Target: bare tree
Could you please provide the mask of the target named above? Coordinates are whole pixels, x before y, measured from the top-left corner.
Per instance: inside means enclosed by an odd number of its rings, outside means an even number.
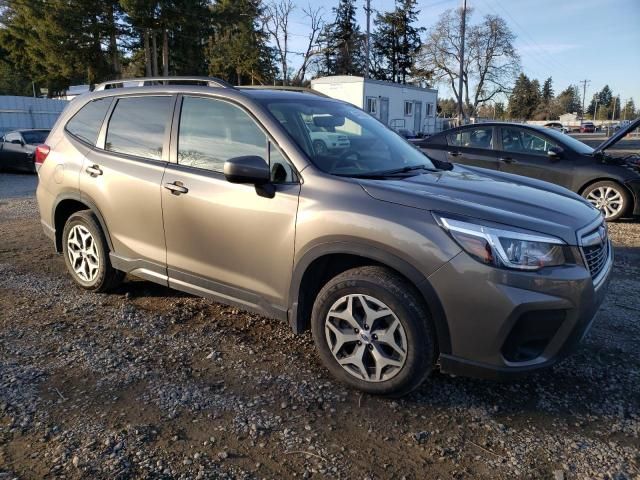
[[[306,19],[308,19],[310,29],[307,38],[307,45],[305,50],[302,54],[302,62],[294,76],[292,81],[294,85],[301,85],[303,82],[308,69],[314,58],[320,54],[321,50],[318,46],[318,38],[324,27],[323,8],[319,7],[314,9],[310,5],[303,10]]]
[[[282,84],[287,86],[288,80],[288,43],[290,34],[289,29],[289,17],[294,10],[295,6],[292,0],[275,0],[266,5],[265,13],[263,21],[265,30],[274,42],[277,52],[277,56],[280,61],[282,73]]]
[[[520,69],[520,60],[513,44],[515,37],[503,19],[497,16],[489,15],[485,16],[482,22],[467,29],[465,36],[466,51],[463,68],[463,92],[458,91],[457,82],[459,75],[460,51],[461,47],[460,26],[462,13],[461,9],[445,11],[430,31],[421,51],[419,63],[422,70],[430,73],[435,81],[448,84],[457,99],[463,98],[467,110],[466,115],[473,114],[478,106],[493,99],[501,93],[508,93]],[[467,20],[471,17],[471,9],[467,9]]]

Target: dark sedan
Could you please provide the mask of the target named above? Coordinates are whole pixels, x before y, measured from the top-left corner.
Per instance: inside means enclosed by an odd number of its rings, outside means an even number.
[[[45,142],[50,130],[44,129],[24,129],[9,132],[0,138],[0,170],[10,170],[31,172],[35,172],[34,155],[37,146]]]
[[[495,122],[461,126],[432,136],[419,143],[420,147],[433,159],[492,169],[539,179],[563,186],[581,195],[602,211],[607,220],[615,220],[627,215],[640,215],[640,158],[637,154],[621,157],[608,154],[607,150],[619,140],[640,125],[639,118],[594,149],[575,139],[556,130],[530,125]]]

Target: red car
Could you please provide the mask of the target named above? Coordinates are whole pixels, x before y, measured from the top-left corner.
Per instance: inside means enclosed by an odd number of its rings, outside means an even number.
[[[593,133],[597,130],[596,129],[595,125],[591,122],[586,122],[581,124],[580,129],[580,133]]]

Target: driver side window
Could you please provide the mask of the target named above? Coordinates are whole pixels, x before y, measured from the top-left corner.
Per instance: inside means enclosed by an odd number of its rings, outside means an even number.
[[[508,127],[510,128],[502,128],[502,150],[508,152],[521,153],[539,155],[546,155],[549,150],[558,145],[545,138],[523,129]]]

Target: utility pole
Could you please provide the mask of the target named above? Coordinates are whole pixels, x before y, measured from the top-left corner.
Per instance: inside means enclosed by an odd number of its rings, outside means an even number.
[[[612,117],[611,121],[615,120],[615,113],[616,106],[617,96],[613,98],[613,102]]]
[[[463,0],[461,16],[461,23],[460,34],[461,38],[460,55],[459,80],[458,83],[458,121],[460,125],[464,118],[464,113],[462,95],[463,85],[464,63],[465,36],[466,24],[466,14],[467,4],[466,0]]]
[[[584,120],[585,102],[586,94],[586,90],[587,84],[591,82],[590,80],[586,79],[579,82],[577,83],[582,83],[583,85],[583,92],[582,105],[581,120]]]
[[[597,116],[598,102],[598,97],[596,96],[594,96],[595,100],[595,106],[593,120],[595,121]]]
[[[366,0],[366,5],[365,9],[366,15],[366,47],[365,52],[366,60],[364,76],[365,80],[369,77],[370,55],[370,17],[371,11],[370,0]]]

